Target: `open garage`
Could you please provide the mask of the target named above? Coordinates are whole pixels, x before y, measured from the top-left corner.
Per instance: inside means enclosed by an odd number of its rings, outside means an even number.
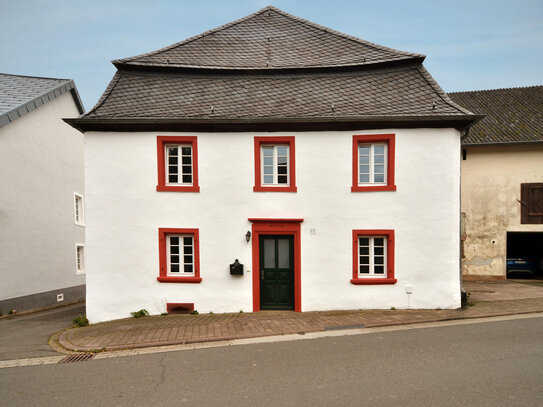
[[[507,278],[534,278],[543,279],[543,232],[507,232]]]

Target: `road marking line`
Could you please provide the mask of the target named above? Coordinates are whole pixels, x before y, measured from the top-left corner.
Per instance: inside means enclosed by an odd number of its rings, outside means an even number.
[[[543,318],[543,313],[524,314],[490,317],[432,322],[388,326],[312,332],[301,334],[292,334],[268,336],[210,342],[174,345],[159,346],[127,350],[107,351],[96,354],[90,363],[94,360],[159,353],[182,351],[232,346],[293,341],[313,339],[367,334],[408,330],[426,328],[431,328],[473,324],[535,318]],[[63,354],[59,356],[20,359],[0,361],[0,369],[4,368],[52,364],[56,364],[67,356]]]

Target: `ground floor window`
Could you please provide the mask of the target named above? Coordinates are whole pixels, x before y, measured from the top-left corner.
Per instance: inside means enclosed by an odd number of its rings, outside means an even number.
[[[157,280],[161,282],[196,283],[201,282],[199,266],[199,242],[198,229],[159,228],[159,249],[160,271]]]
[[[394,230],[353,230],[353,277],[350,283],[358,285],[381,284],[393,284],[397,281],[394,277]]]

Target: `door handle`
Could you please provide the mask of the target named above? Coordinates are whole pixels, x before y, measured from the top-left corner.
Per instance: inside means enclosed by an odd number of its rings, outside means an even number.
[[[262,270],[264,269],[260,270],[261,280],[265,279],[264,278],[264,270]]]

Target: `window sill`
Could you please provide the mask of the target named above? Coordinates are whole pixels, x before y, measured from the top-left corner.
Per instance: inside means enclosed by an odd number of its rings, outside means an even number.
[[[158,278],[157,276],[157,281],[161,282],[178,283],[200,283],[203,279],[199,277],[181,277],[163,276],[159,276]]]
[[[162,191],[171,192],[200,192],[200,187],[198,186],[173,186],[157,185],[155,190],[159,191],[164,192]]]
[[[297,192],[297,188],[296,186],[288,187],[274,187],[258,186],[254,186],[253,191],[256,192]]]
[[[351,192],[361,192],[382,191],[396,191],[396,185],[383,185],[379,186],[352,186],[351,188]]]
[[[396,283],[398,279],[392,278],[360,278],[358,279],[352,279],[350,280],[351,284],[356,285],[392,285]]]

